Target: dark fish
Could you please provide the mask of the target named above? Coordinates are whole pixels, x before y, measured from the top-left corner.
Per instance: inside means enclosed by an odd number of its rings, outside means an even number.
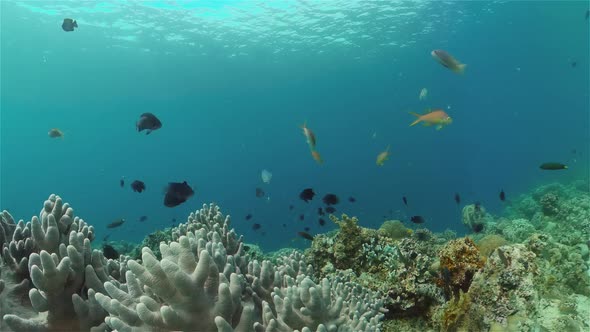
[[[318,215],[322,215],[321,216],[325,215],[325,214],[322,208],[320,206],[318,209]]]
[[[457,192],[454,197],[456,203],[459,205],[461,201],[461,200],[460,196]]]
[[[327,194],[323,197],[322,201],[327,205],[335,205],[339,203],[339,198],[334,194]]]
[[[257,198],[261,198],[265,196],[265,193],[263,189],[257,187],[255,193],[255,194]]]
[[[350,201],[349,202],[353,203],[357,201],[356,200],[355,198],[351,196],[351,198],[350,196],[348,200]]]
[[[502,189],[499,195],[499,197],[501,201],[505,201],[506,198],[505,193],[503,190],[504,189]]]
[[[63,21],[62,25],[62,29],[67,32],[69,32],[73,31],[75,30],[73,29],[78,27],[76,20],[71,19],[69,18],[65,18]]]
[[[247,214],[245,217],[246,220],[250,220],[252,218],[252,214]]]
[[[326,222],[323,218],[319,218],[318,223],[319,221],[320,226],[324,226]]]
[[[117,250],[112,247],[111,245],[106,244],[104,245],[103,246],[103,252],[104,256],[108,259],[118,259],[120,255],[117,251]]]
[[[144,182],[137,180],[136,180],[132,182],[130,186],[134,192],[138,192],[140,193],[146,189]]]
[[[251,249],[250,246],[246,245],[244,245],[243,248],[245,252],[247,252]]]
[[[161,122],[154,114],[150,113],[144,113],[140,115],[140,118],[136,124],[137,130],[140,132],[144,130],[147,130],[146,135],[150,134],[153,131],[158,129],[162,127],[162,123]]]
[[[475,212],[476,211],[478,212],[481,211],[481,204],[480,202],[475,202],[474,205]]]
[[[574,68],[577,66],[577,61],[574,60],[570,62],[571,67]]]
[[[408,206],[407,198],[404,196],[403,195],[402,199],[405,206]]]
[[[176,218],[172,218],[171,221],[173,223],[177,222],[176,221]]]
[[[291,212],[294,208],[294,206],[293,205],[289,205],[289,209]]]
[[[287,225],[284,223],[281,225],[285,228]]]
[[[308,240],[313,241],[313,236],[306,232],[298,232],[297,234],[302,237]]]
[[[315,195],[315,193],[312,188],[306,188],[299,194],[299,198],[306,202],[312,200]]]
[[[305,217],[304,218],[304,214],[300,214],[299,216],[299,220],[303,221]]]
[[[115,221],[114,221],[106,226],[108,228],[116,228],[122,226],[125,221],[125,219],[119,219]]]
[[[125,184],[124,178],[123,176],[120,180],[120,187],[122,187],[123,188]]]
[[[558,170],[567,169],[568,167],[569,166],[560,163],[554,162],[547,162],[549,163],[544,163],[540,165],[540,168],[544,170]]]
[[[255,231],[260,229],[261,228],[261,224],[257,223],[255,223],[252,225],[252,229]]]
[[[585,16],[585,20],[588,20],[590,17],[590,10],[589,8],[586,12]]]
[[[141,222],[143,222],[147,220],[148,218],[148,217],[144,215],[140,217],[139,220]]]
[[[310,228],[311,227],[306,227],[303,229],[307,232],[309,232]]]
[[[476,233],[480,233],[484,228],[484,224],[482,223],[476,223],[472,225],[472,230]]]
[[[330,206],[329,206],[325,208],[325,210],[327,213],[331,213],[331,214],[335,212],[337,210],[334,207]]]
[[[190,197],[194,195],[193,189],[188,185],[186,181],[180,183],[172,182],[168,185],[165,196],[164,201],[164,205],[167,207],[174,207],[179,205],[187,201]]]
[[[421,216],[412,216],[410,220],[412,220],[410,221],[417,224],[421,224],[425,222],[425,219]]]
[[[105,242],[108,240],[111,234],[110,233],[104,236],[102,241]]]

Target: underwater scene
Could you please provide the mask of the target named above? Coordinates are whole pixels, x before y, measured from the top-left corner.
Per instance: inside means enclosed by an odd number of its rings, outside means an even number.
[[[155,1],[116,0],[0,0],[0,332],[150,332],[182,331],[221,332],[449,331],[590,332],[590,1],[231,0]]]

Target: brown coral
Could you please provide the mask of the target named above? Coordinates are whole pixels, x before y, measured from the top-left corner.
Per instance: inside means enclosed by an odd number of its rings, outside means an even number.
[[[442,249],[439,255],[440,263],[440,275],[437,283],[444,288],[448,297],[453,294],[458,295],[459,291],[467,292],[471,283],[473,276],[479,269],[483,267],[485,260],[480,254],[479,250],[471,238],[463,238],[449,241]]]

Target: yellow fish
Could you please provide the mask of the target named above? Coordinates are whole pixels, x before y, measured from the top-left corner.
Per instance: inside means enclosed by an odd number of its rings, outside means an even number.
[[[377,166],[383,166],[385,161],[387,161],[389,158],[389,153],[390,155],[389,149],[390,151],[390,146],[388,145],[385,151],[382,152],[377,156],[376,163]]]
[[[417,119],[409,126],[413,126],[419,123],[423,123],[426,127],[427,126],[435,125],[437,130],[440,130],[444,126],[448,125],[452,123],[452,119],[447,113],[442,110],[435,110],[425,114],[420,114],[412,112],[409,113],[417,117]]]
[[[323,161],[320,155],[316,150],[312,150],[311,153],[311,154],[313,158],[318,164],[322,164],[323,162]]]

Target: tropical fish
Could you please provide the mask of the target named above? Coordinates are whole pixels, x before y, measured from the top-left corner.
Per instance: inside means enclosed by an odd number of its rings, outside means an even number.
[[[405,206],[408,206],[408,202],[406,197],[404,196],[403,195],[402,199]]]
[[[130,186],[134,192],[138,192],[140,193],[145,190],[146,187],[145,186],[144,182],[143,182],[139,180],[136,180],[132,182]]]
[[[51,138],[62,138],[64,137],[64,133],[59,129],[57,128],[53,128],[48,132],[48,136]]]
[[[257,198],[261,198],[265,196],[265,194],[264,190],[258,187],[257,186],[255,193],[255,194]]]
[[[350,200],[348,201],[352,203],[356,202],[356,198],[351,196],[350,196],[348,200]]]
[[[306,232],[310,231],[310,227],[304,227],[304,229]]]
[[[385,161],[387,161],[389,158],[390,151],[390,146],[388,145],[386,149],[377,156],[376,161],[376,165],[379,166],[383,166]]]
[[[440,63],[440,64],[458,74],[463,74],[467,65],[461,63],[457,60],[451,55],[445,51],[440,49],[431,51],[432,57]]]
[[[335,205],[339,203],[339,200],[338,196],[334,194],[328,193],[322,199],[323,202],[327,205]]]
[[[322,216],[326,214],[324,212],[322,208],[323,207],[319,207],[318,210],[318,215]]]
[[[125,219],[120,219],[116,220],[107,225],[106,227],[110,229],[119,227],[125,223]]]
[[[311,153],[311,154],[313,158],[317,163],[322,164],[323,162],[323,161],[320,155],[316,150],[312,150]]]
[[[568,166],[561,163],[555,162],[548,162],[540,165],[540,168],[544,170],[558,170],[567,169],[568,167]]]
[[[417,118],[414,122],[409,125],[413,126],[419,123],[423,123],[426,126],[430,126],[435,125],[437,130],[441,129],[445,126],[451,124],[453,120],[445,111],[441,110],[436,110],[423,114],[414,113],[413,111],[409,113],[413,115],[417,117]]]
[[[323,218],[319,218],[318,221],[320,225],[320,226],[324,226],[326,223],[326,222]]]
[[[140,115],[140,118],[136,124],[137,130],[140,132],[144,130],[147,130],[146,135],[148,135],[153,131],[158,129],[162,127],[162,123],[161,122],[154,114],[150,113],[144,113]]]
[[[249,220],[253,217],[252,214],[247,214],[245,217],[246,220]]]
[[[499,197],[501,201],[505,201],[506,198],[505,193],[503,190],[504,189],[502,189],[499,195]]]
[[[325,209],[325,210],[327,213],[331,213],[331,214],[335,212],[337,210],[332,206],[327,206]]]
[[[172,182],[168,184],[164,200],[164,205],[167,207],[174,207],[179,205],[185,202],[194,195],[193,189],[188,185],[186,181],[180,183]]]
[[[422,216],[416,215],[417,216],[413,216],[410,218],[411,222],[418,224],[421,224],[425,222],[425,220]]]
[[[460,195],[457,193],[456,192],[454,198],[456,203],[459,205],[461,201]]]
[[[299,194],[299,198],[301,199],[307,203],[308,201],[312,200],[315,195],[315,193],[312,188],[306,188]]]
[[[589,20],[590,16],[590,10],[589,8],[586,12],[585,16],[585,20]]]
[[[121,187],[123,188],[125,184],[125,180],[123,179],[125,179],[123,176],[120,180],[120,187]]]
[[[118,259],[120,255],[115,248],[110,245],[106,244],[104,244],[103,247],[103,255],[108,259]]]
[[[138,219],[139,222],[143,222],[147,220],[148,218],[148,217],[144,215],[142,216]]]
[[[427,88],[422,88],[419,95],[419,100],[423,100],[426,99],[427,95],[428,95],[428,91]]]
[[[257,223],[255,223],[252,225],[252,229],[255,231],[259,230],[262,227],[261,224]]]
[[[306,232],[302,231],[298,232],[297,234],[300,236],[308,240],[313,241],[313,236]]]
[[[316,138],[313,132],[306,126],[306,122],[304,122],[304,123],[301,127],[301,128],[303,131],[303,133],[307,140],[308,146],[309,144],[310,149],[314,149],[316,145]]]
[[[75,30],[73,29],[78,27],[76,20],[74,20],[70,18],[65,18],[63,21],[62,25],[62,29],[67,32],[69,32],[73,31]]]
[[[269,171],[265,169],[261,171],[261,178],[264,183],[269,184],[272,178],[272,173]]]
[[[299,216],[299,220],[302,221],[306,218],[305,217],[304,214],[300,214]]]

